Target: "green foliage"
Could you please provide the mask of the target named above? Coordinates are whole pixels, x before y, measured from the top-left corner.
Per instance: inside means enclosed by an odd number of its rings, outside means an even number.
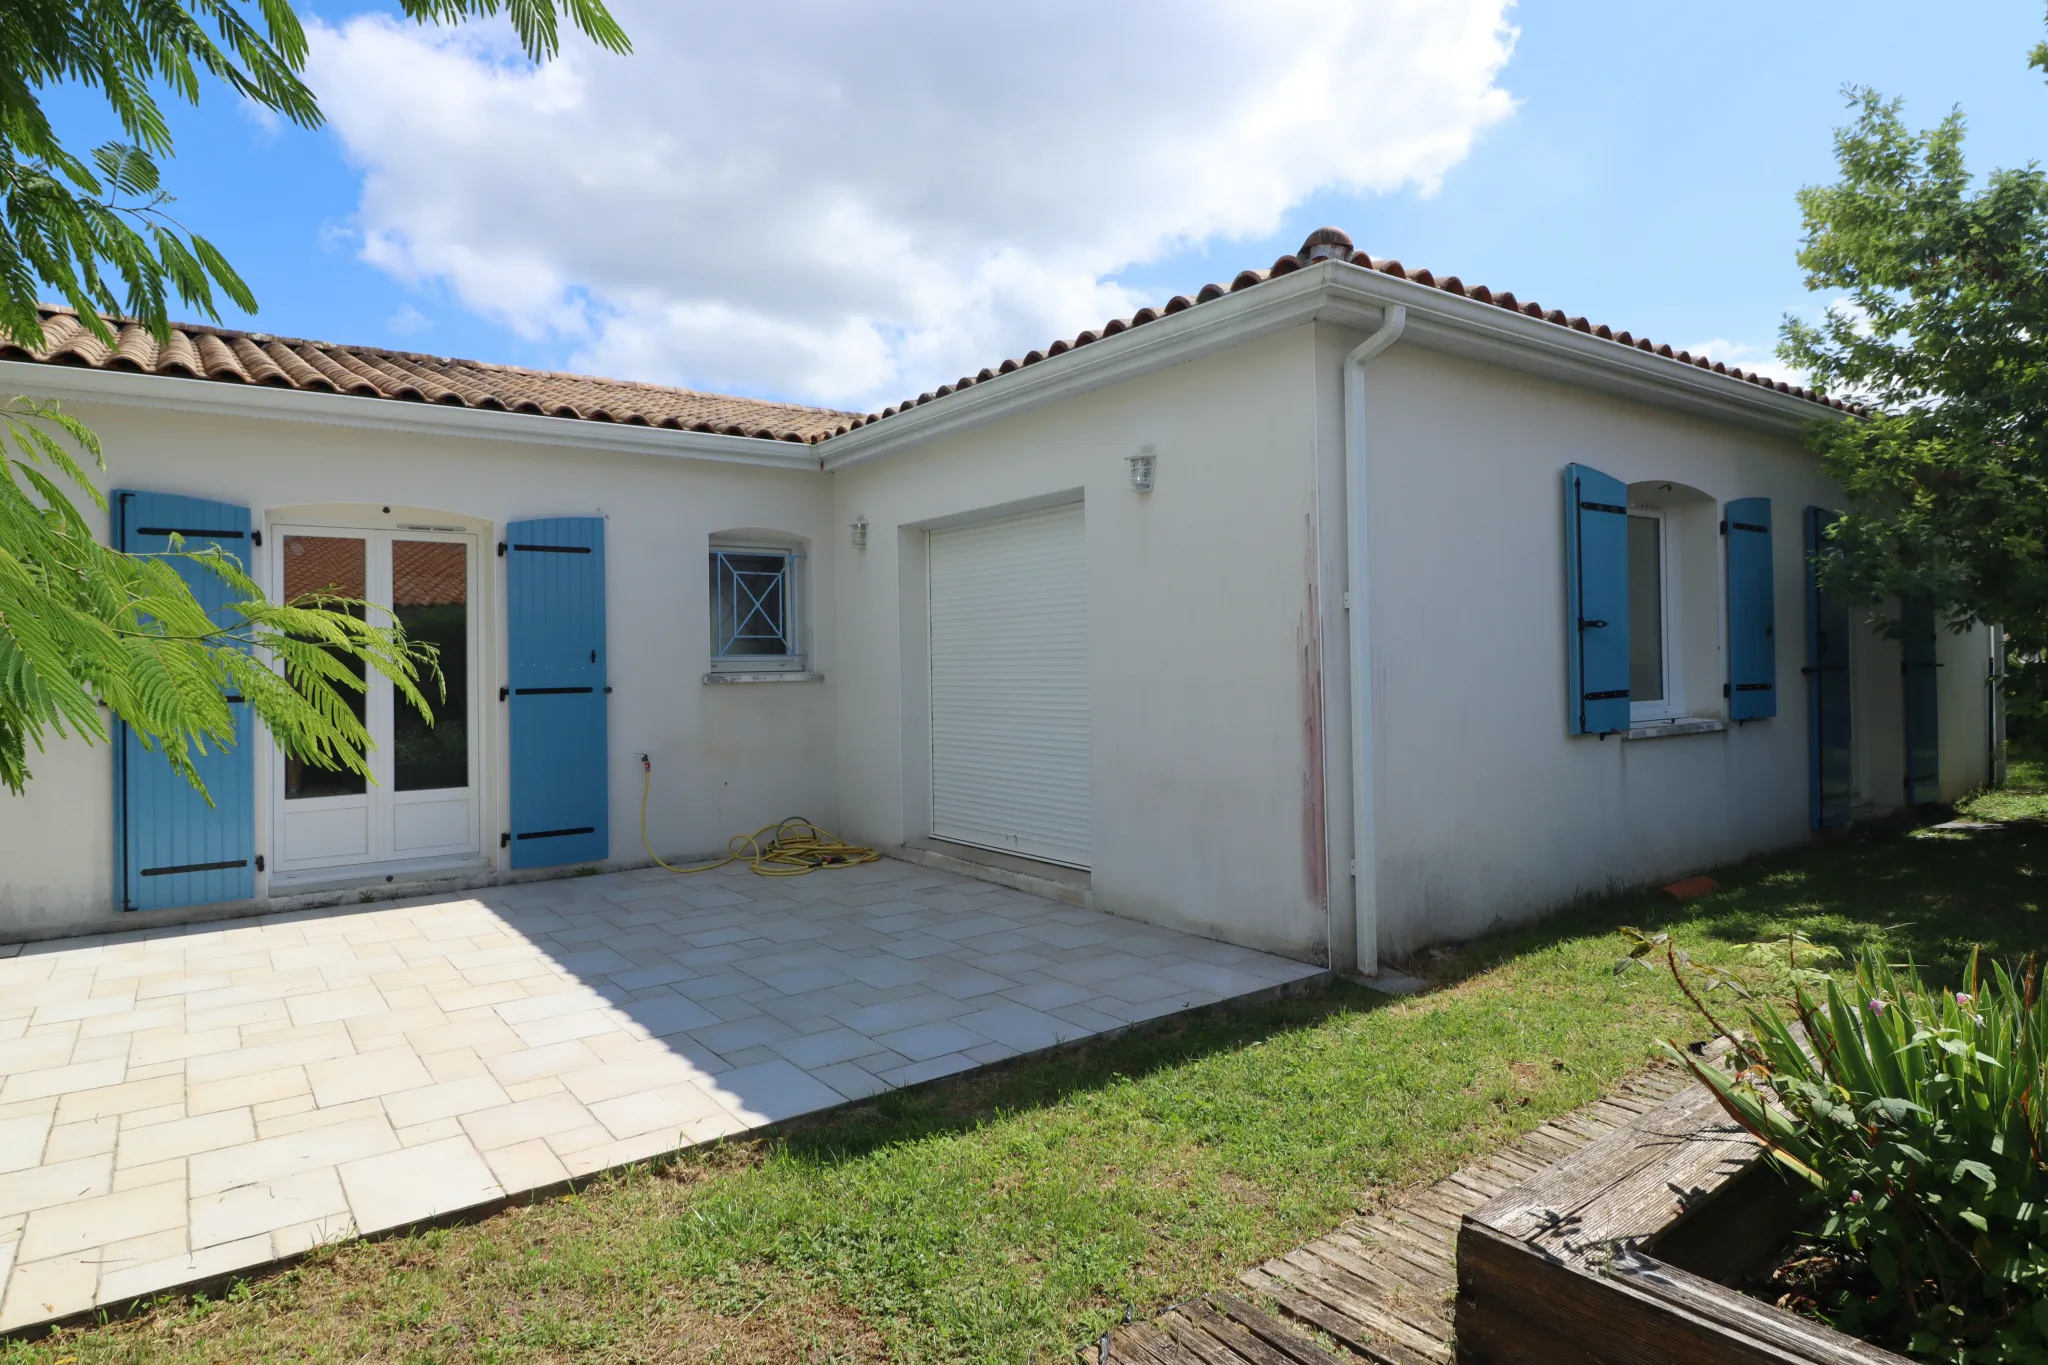
[[[226,693],[243,694],[284,751],[318,766],[364,772],[369,738],[341,691],[364,688],[359,663],[383,674],[430,725],[420,669],[438,671],[433,650],[409,644],[398,625],[372,625],[370,604],[322,596],[271,605],[232,558],[213,552],[135,558],[99,546],[61,485],[68,482],[105,504],[61,437],[100,460],[93,433],[54,406],[13,399],[0,414],[0,786],[19,792],[29,778],[28,753],[52,733],[104,742],[103,704],[198,786],[192,755],[234,741]],[[217,249],[170,218],[157,162],[173,150],[160,92],[196,104],[206,77],[306,128],[322,121],[314,96],[299,78],[308,53],[304,31],[288,0],[229,0],[0,0],[0,337],[40,345],[39,289],[53,286],[101,340],[113,341],[104,313],[126,312],[169,338],[168,294],[216,319],[215,289],[247,312],[257,308],[252,293]],[[545,60],[559,50],[561,15],[606,50],[625,54],[631,45],[600,0],[399,0],[404,13],[425,24],[505,14],[530,60]],[[126,135],[81,157],[63,144],[43,109],[43,91],[74,82],[100,91]],[[203,567],[240,597],[221,622],[209,617],[167,559]]]
[[[433,650],[410,643],[396,623],[376,625],[370,604],[322,595],[270,604],[233,558],[214,550],[185,552],[175,536],[171,554],[134,556],[99,546],[59,480],[79,487],[102,509],[106,503],[65,441],[99,461],[95,435],[54,404],[16,399],[0,408],[0,785],[19,793],[29,778],[28,751],[43,749],[47,735],[75,734],[95,743],[108,739],[102,704],[197,786],[192,755],[234,742],[235,725],[225,695],[242,694],[284,750],[319,766],[367,773],[368,735],[343,694],[366,686],[350,661],[361,660],[387,679],[410,705],[431,718],[419,681],[440,679]],[[215,576],[240,598],[212,617],[178,574],[177,559]]]
[[[2048,1359],[2048,1170],[2042,1151],[2048,1125],[2048,1016],[2033,963],[2014,973],[1972,955],[1958,991],[1932,989],[1913,966],[1895,969],[1876,951],[1864,952],[1849,983],[1829,974],[1795,981],[1789,1018],[1767,1000],[1753,998],[1745,1007],[1748,1034],[1735,1035],[1707,1016],[1732,1043],[1733,1072],[1666,1044],[1666,1050],[1714,1090],[1729,1113],[1764,1144],[1779,1164],[1814,1187],[1823,1216],[1817,1234],[1863,1281],[1836,1296],[1831,1315],[1845,1330],[1903,1347],[1919,1357],[1974,1364]],[[1672,971],[1698,1006],[1675,949],[1666,949]]]
[[[1960,112],[1919,134],[1905,127],[1899,102],[1860,89],[1849,93],[1856,121],[1836,134],[1840,180],[1800,192],[1806,234],[1798,257],[1809,288],[1835,296],[1820,324],[1787,318],[1779,354],[1807,370],[1818,388],[1871,406],[1870,414],[1816,424],[1808,440],[1849,496],[1821,575],[1830,592],[1875,606],[1895,598],[1926,598],[1948,622],[1996,621],[2036,649],[2048,636],[2048,358],[2039,343],[2048,332],[2048,179],[2037,166],[1993,171],[1979,185],[1965,166]]]
[[[147,322],[161,340],[168,336],[167,289],[211,319],[216,288],[244,311],[257,307],[249,289],[210,241],[185,231],[166,211],[173,198],[161,187],[157,160],[170,154],[173,144],[158,92],[196,104],[206,77],[305,128],[322,121],[315,97],[299,78],[308,52],[303,28],[288,0],[256,0],[253,17],[245,0],[7,0],[0,7],[0,332],[36,344],[42,337],[36,309],[39,281],[55,288],[102,340],[111,339],[102,312],[125,312]],[[531,60],[543,60],[558,51],[562,15],[599,45],[618,54],[630,50],[628,38],[598,0],[400,0],[404,13],[425,24],[505,14]],[[99,90],[122,126],[125,140],[107,142],[85,158],[65,147],[46,115],[41,92],[71,82]]]

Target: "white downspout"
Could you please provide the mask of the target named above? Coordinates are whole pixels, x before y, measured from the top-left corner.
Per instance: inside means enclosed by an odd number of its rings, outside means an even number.
[[[1344,362],[1343,403],[1344,410],[1347,586],[1347,626],[1349,653],[1354,906],[1358,971],[1368,977],[1378,975],[1377,849],[1374,805],[1372,651],[1368,564],[1368,517],[1364,367],[1401,337],[1408,316],[1404,305],[1386,307],[1380,327],[1349,353]]]

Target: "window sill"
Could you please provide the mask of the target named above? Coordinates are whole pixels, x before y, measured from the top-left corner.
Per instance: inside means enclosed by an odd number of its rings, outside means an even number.
[[[1621,732],[1623,740],[1645,740],[1687,735],[1724,732],[1727,726],[1725,721],[1709,718],[1682,718],[1669,721],[1648,722]]]
[[[772,683],[814,683],[824,681],[825,676],[821,671],[799,671],[723,672],[706,672],[701,680],[708,685]]]

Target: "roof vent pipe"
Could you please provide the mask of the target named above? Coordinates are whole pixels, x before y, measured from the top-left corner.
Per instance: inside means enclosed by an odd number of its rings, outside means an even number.
[[[1384,310],[1381,326],[1348,354],[1343,364],[1347,591],[1347,632],[1349,649],[1353,883],[1357,970],[1366,977],[1378,976],[1377,850],[1374,801],[1373,689],[1370,600],[1364,367],[1401,338],[1408,315],[1403,305],[1389,305]]]
[[[1328,259],[1348,262],[1352,260],[1354,252],[1352,239],[1341,228],[1325,227],[1316,230],[1310,234],[1296,256],[1307,265]]]

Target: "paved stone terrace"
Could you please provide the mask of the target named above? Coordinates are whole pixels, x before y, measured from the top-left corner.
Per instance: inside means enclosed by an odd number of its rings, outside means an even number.
[[[1144,1020],[1318,975],[1319,969],[894,861],[786,879],[763,879],[736,868],[684,879],[659,869],[514,886],[469,898],[394,903],[0,948],[0,1086],[0,1331],[288,1257],[321,1242],[395,1227]]]

